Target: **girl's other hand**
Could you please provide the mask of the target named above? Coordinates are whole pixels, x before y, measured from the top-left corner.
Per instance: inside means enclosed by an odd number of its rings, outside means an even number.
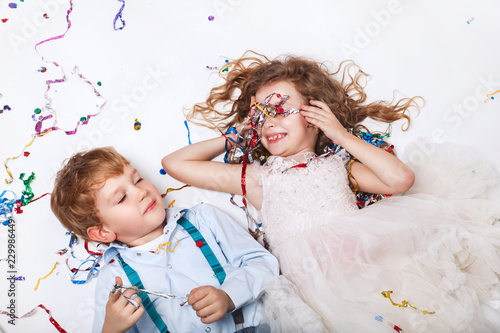
[[[305,120],[310,124],[322,130],[325,135],[336,144],[341,144],[342,140],[347,133],[345,129],[342,125],[338,120],[326,103],[319,101],[314,100],[310,100],[310,104],[313,106],[301,105],[300,110],[301,115],[304,116]]]

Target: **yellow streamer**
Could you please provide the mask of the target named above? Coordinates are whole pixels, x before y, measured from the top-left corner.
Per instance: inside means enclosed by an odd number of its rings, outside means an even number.
[[[174,191],[180,190],[186,187],[188,187],[192,186],[187,184],[179,188],[168,188],[166,192],[165,193],[161,195],[161,197],[165,197],[169,192]]]
[[[35,290],[37,290],[39,284],[41,280],[46,278],[52,274],[58,264],[58,262],[56,262],[53,267],[51,271],[44,277],[43,278],[39,278],[37,283],[34,289]]]
[[[8,158],[4,161],[4,165],[7,173],[9,177],[9,179],[5,179],[5,183],[7,184],[11,184],[13,180],[13,176],[10,171],[7,165],[8,161],[10,160],[14,160],[18,158],[23,155],[27,147],[31,146],[31,145],[34,141],[36,139],[37,135],[32,135],[32,139],[23,149],[20,154],[14,157]]]
[[[166,249],[165,248],[166,245],[168,250],[172,254],[179,243],[179,241],[177,238],[177,242],[173,249],[170,249],[170,245],[171,243],[170,241],[159,245],[155,251],[154,250],[155,255],[158,251]]]
[[[498,90],[490,94],[487,94],[487,97],[484,101],[484,103],[486,103],[490,96],[494,95],[495,94],[500,92],[500,90]]]
[[[260,110],[267,116],[270,117],[270,115],[261,107],[255,102],[254,101],[254,105]]]
[[[421,310],[414,306],[409,303],[408,301],[404,300],[400,303],[402,304],[395,303],[392,299],[390,295],[394,292],[390,290],[386,291],[382,291],[381,293],[384,297],[389,299],[392,304],[392,305],[400,307],[406,307],[404,308],[410,307],[414,309],[422,311],[425,314],[434,314],[436,313],[432,311],[432,312],[425,310]]]

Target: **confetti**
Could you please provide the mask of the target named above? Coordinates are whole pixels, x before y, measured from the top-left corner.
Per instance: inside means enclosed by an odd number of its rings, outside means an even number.
[[[141,123],[137,120],[139,119],[135,119],[134,128],[136,131],[140,130],[141,128]]]
[[[9,3],[9,5],[8,6],[13,9],[17,8],[17,4],[15,3]]]
[[[469,24],[475,20],[474,17],[471,17],[467,22],[467,24]]]
[[[231,67],[231,64],[228,64],[221,72],[227,72],[229,71],[229,67]],[[225,60],[226,65],[228,63],[229,63],[229,60]]]
[[[44,13],[43,16],[45,19],[49,19],[49,17],[47,13]]]
[[[47,88],[44,95],[46,102],[45,108],[53,113],[43,118],[35,125],[36,134],[32,134],[32,139],[23,149],[19,155],[5,159],[4,164],[9,178],[5,180],[6,184],[12,183],[13,177],[8,167],[8,162],[13,159],[16,159],[22,155],[25,149],[31,145],[36,138],[44,135],[51,131],[62,130],[55,126],[57,123],[57,118],[55,112],[51,106],[51,99],[48,94],[52,84],[66,82],[66,76],[63,69],[61,69],[63,76],[61,79],[51,80],[46,80]],[[67,33],[72,25],[69,17],[73,9],[73,1],[69,0],[70,6],[66,14],[67,28],[63,34],[43,40],[35,45],[35,50],[45,63],[53,63],[56,67],[60,66],[54,61],[48,61],[39,53],[37,48],[42,44],[51,41],[63,38]],[[76,75],[87,83],[92,86],[95,95],[102,98],[98,91],[94,87],[91,82],[86,79],[83,75],[78,72],[78,67],[75,66],[72,73]],[[51,127],[44,130],[42,130],[42,122],[46,120],[54,118],[54,122]],[[78,122],[74,130],[72,131],[63,131],[68,135],[75,134],[79,125],[87,124],[88,120],[84,122]],[[106,99],[101,105],[99,112],[93,115],[88,115],[87,119],[97,115],[101,112],[106,103]]]
[[[166,175],[166,171],[162,168],[163,169],[159,169],[161,170],[159,171],[161,175]]]
[[[5,23],[8,21],[8,18],[5,18],[1,19],[2,22]]]
[[[500,90],[498,90],[490,94],[487,94],[487,97],[484,101],[485,104],[488,99],[489,99],[493,100],[494,98],[492,95],[496,94],[500,92]]]
[[[209,16],[208,19],[210,21],[214,21],[214,16]]]
[[[125,0],[119,0],[117,1],[122,2],[122,6],[120,8],[113,21],[113,27],[115,31],[120,30],[122,30],[125,26],[125,22],[122,18],[122,13],[125,6]],[[116,24],[116,23],[119,18],[120,20],[122,25],[121,27],[117,27]]]

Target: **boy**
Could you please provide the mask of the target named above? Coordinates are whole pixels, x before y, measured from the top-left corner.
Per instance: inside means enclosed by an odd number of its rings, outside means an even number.
[[[132,167],[126,159],[109,146],[75,154],[58,173],[51,199],[51,208],[64,227],[86,240],[92,240],[109,245],[103,256],[104,265],[101,269],[96,287],[96,299],[93,332],[166,332],[168,328],[172,332],[251,332],[261,321],[259,297],[263,294],[265,280],[278,274],[278,261],[229,217],[210,205],[202,204],[190,209],[164,209],[161,196],[155,186],[140,177],[139,172]],[[172,295],[176,298],[167,298],[123,288],[134,285],[152,292]],[[230,313],[242,308],[244,323],[237,326]],[[199,231],[201,239],[197,235],[194,231]],[[187,306],[182,304],[187,298]],[[103,298],[108,300],[105,306]]]

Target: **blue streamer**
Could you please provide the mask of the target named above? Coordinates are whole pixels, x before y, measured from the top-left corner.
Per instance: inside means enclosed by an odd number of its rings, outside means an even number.
[[[187,129],[188,133],[188,140],[190,146],[192,144],[190,138],[190,129],[189,129],[187,121],[185,119],[184,123]]]
[[[125,6],[125,0],[118,0],[118,1],[123,3],[121,7],[115,17],[113,21],[113,27],[115,31],[120,30],[122,30],[125,26],[125,22],[122,18],[122,13]],[[122,26],[117,28],[116,25],[116,23],[118,19],[120,19]]]
[[[0,195],[0,220],[4,220],[2,222],[3,225],[8,225],[10,222],[10,217],[11,219],[13,209],[17,199],[16,194],[12,191],[8,190],[4,190]],[[13,194],[14,198],[12,199],[4,198],[4,195],[8,193],[8,192]]]

